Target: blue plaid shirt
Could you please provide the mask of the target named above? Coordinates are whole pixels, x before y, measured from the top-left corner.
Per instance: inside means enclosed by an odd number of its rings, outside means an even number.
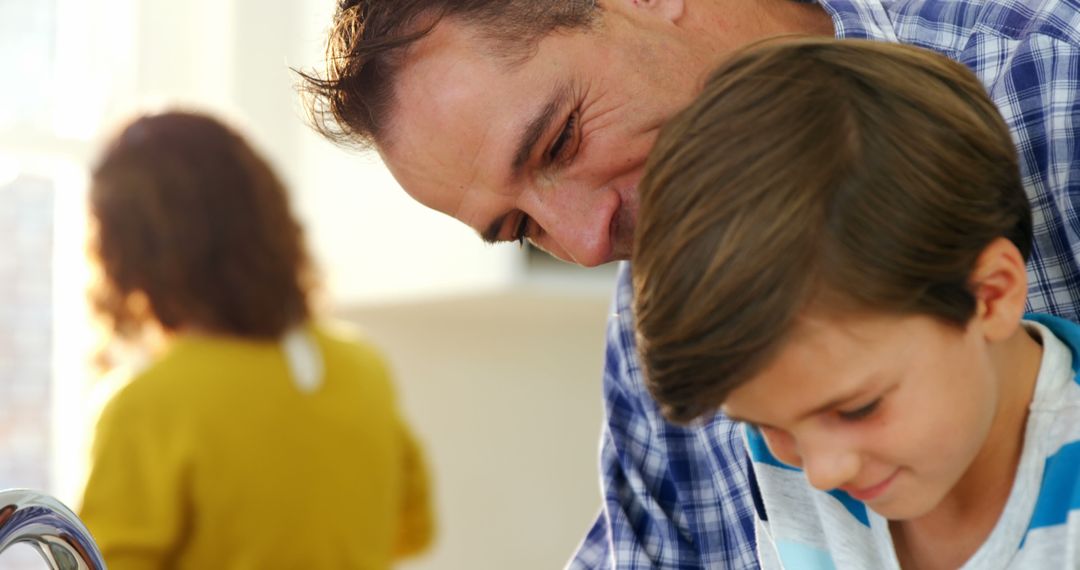
[[[1080,301],[1080,211],[1080,4],[1079,0],[819,0],[832,17],[837,37],[901,42],[935,50],[969,66],[983,82],[1010,127],[1020,155],[1022,176],[1034,210],[1034,246],[1029,268],[1029,310],[1078,320]],[[666,423],[645,388],[636,356],[629,266],[623,264],[609,324],[603,388],[607,415],[602,437],[601,466],[605,506],[568,567],[572,570],[603,568],[634,569],[757,568],[753,526],[754,508],[748,490],[746,450],[734,423],[719,415],[703,427],[681,428]]]

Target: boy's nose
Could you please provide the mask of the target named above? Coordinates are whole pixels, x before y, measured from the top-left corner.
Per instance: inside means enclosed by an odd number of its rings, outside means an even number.
[[[802,454],[803,469],[810,484],[819,490],[828,491],[838,488],[854,480],[858,474],[861,467],[859,454],[851,450],[833,447],[825,447],[825,448]]]

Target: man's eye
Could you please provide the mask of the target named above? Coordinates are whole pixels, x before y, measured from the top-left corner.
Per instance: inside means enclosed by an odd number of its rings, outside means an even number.
[[[845,421],[853,422],[865,419],[872,415],[878,408],[881,402],[881,397],[872,402],[855,410],[845,411],[838,411],[839,417]]]
[[[520,248],[523,247],[524,243],[528,236],[528,226],[530,218],[526,215],[522,215],[519,220],[511,236],[512,240],[517,241]]]
[[[564,128],[550,148],[547,155],[548,161],[553,162],[559,159],[566,148],[573,138],[575,134],[576,125],[578,114],[575,110],[568,118]]]

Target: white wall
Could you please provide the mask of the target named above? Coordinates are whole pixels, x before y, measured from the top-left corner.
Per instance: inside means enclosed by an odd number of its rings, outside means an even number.
[[[434,476],[438,529],[437,545],[427,556],[403,566],[409,570],[549,570],[563,567],[600,508],[597,454],[602,413],[601,380],[604,329],[608,304],[606,295],[569,296],[521,291],[494,296],[453,299],[434,302],[354,309],[342,314],[363,327],[390,358],[408,418],[425,445]]]

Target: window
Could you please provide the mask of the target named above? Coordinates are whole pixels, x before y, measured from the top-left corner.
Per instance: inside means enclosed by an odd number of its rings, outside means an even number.
[[[5,301],[0,305],[0,488],[25,487],[42,489],[70,504],[82,477],[78,441],[69,434],[85,432],[82,401],[89,386],[90,327],[84,300],[87,269],[84,256],[85,216],[85,174],[94,141],[110,110],[121,108],[133,85],[132,45],[135,0],[5,0],[0,3],[0,63],[5,71],[5,88],[0,91],[0,290]]]

